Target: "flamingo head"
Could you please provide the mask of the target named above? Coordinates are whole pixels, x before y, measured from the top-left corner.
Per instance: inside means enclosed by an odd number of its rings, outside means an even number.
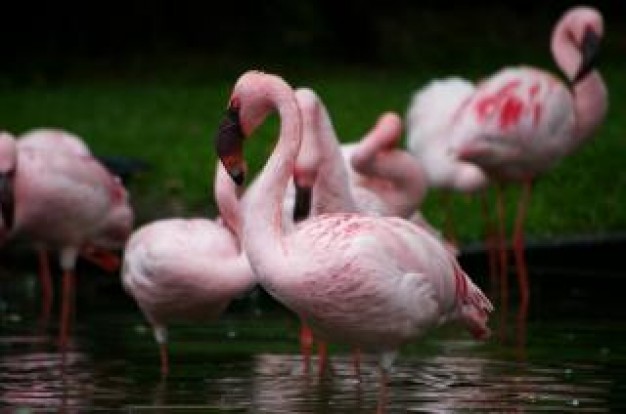
[[[245,178],[245,161],[243,155],[243,145],[244,135],[240,120],[239,106],[234,104],[232,100],[219,126],[217,134],[215,138],[215,146],[218,156],[232,180],[239,186],[243,185]]]
[[[601,39],[601,33],[591,25],[587,25],[585,28],[580,45],[581,57],[581,62],[579,67],[573,80],[573,83],[577,83],[583,79],[595,68],[600,47]]]
[[[242,185],[245,179],[245,174],[243,150],[243,143],[245,138],[251,135],[254,130],[265,121],[266,117],[276,109],[276,101],[281,98],[290,97],[293,93],[292,89],[280,78],[259,71],[251,70],[242,75],[237,81],[232,93],[225,116],[219,127],[215,140],[215,144],[218,156],[224,165],[228,173],[237,185]]]
[[[14,139],[10,134],[4,133],[0,133],[0,212],[4,226],[8,231],[13,227],[15,206],[14,183],[17,161],[17,153]]]
[[[604,26],[602,14],[594,8],[586,6],[578,6],[570,9],[564,14],[556,25],[553,31],[551,45],[552,53],[558,65],[572,83],[576,84],[582,80],[594,70],[596,63],[601,41],[604,34]]]

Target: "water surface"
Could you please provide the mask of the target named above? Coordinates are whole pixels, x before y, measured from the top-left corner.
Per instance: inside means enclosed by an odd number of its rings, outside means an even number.
[[[319,378],[315,357],[307,374],[304,370],[297,341],[298,325],[293,316],[259,292],[236,301],[219,322],[171,326],[171,374],[162,380],[158,365],[158,354],[150,329],[132,301],[120,290],[117,278],[83,270],[79,277],[77,309],[72,339],[67,350],[62,353],[57,344],[57,307],[48,324],[41,321],[37,276],[28,271],[4,269],[0,273],[0,406],[3,412],[27,413],[31,412],[238,413],[375,413],[379,396],[379,378],[375,360],[364,355],[359,378],[354,374],[352,354],[345,347],[331,347],[331,374]],[[485,343],[476,342],[457,326],[445,327],[402,349],[391,375],[386,410],[391,413],[526,412],[626,412],[626,358],[624,340],[626,321],[606,304],[606,297],[570,288],[552,292],[547,284],[533,295],[542,299],[543,307],[534,303],[525,328],[526,342],[517,344],[514,316],[510,317],[506,329],[499,328],[499,314],[493,316],[494,337]]]

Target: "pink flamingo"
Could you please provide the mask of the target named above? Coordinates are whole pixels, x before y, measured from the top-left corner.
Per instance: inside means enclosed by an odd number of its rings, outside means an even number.
[[[41,151],[54,152],[65,152],[79,156],[92,156],[89,148],[79,136],[64,130],[56,128],[37,128],[20,135],[17,141],[18,150],[28,148]],[[46,244],[35,241],[39,262],[39,276],[42,289],[42,320],[47,320],[51,311],[53,297],[52,280]],[[81,247],[80,255],[110,272],[116,271],[119,267],[120,260],[101,245],[92,243]],[[120,216],[110,215],[113,224],[117,223],[123,226],[132,221],[132,217],[126,217],[130,211],[122,207],[117,210]],[[120,243],[112,242],[112,248],[118,248]]]
[[[215,320],[220,316],[232,299],[243,294],[256,283],[245,253],[241,248],[238,236],[240,221],[236,188],[222,167],[218,165],[214,188],[215,196],[221,216],[218,220],[198,219],[172,219],[160,220],[141,227],[132,234],[125,248],[122,275],[124,289],[133,297],[153,328],[156,341],[160,347],[161,373],[166,376],[169,370],[167,347],[167,323],[179,320]]]
[[[489,301],[462,270],[454,258],[439,241],[422,228],[400,218],[368,216],[356,213],[322,214],[301,222],[289,232],[285,232],[282,222],[281,206],[289,180],[293,172],[302,137],[302,125],[299,106],[291,87],[277,76],[251,71],[241,76],[234,87],[229,103],[227,121],[220,126],[215,143],[220,159],[235,182],[241,184],[245,176],[243,168],[243,138],[251,133],[272,110],[278,110],[281,122],[278,143],[253,186],[249,188],[242,214],[242,237],[244,249],[260,283],[273,296],[303,318],[320,338],[348,344],[354,347],[381,355],[383,393],[386,388],[386,372],[393,360],[399,346],[424,334],[429,328],[453,319],[462,321],[477,338],[488,337],[487,314],[493,309]]]
[[[0,136],[0,204],[3,222],[3,229],[0,238],[23,237],[42,245],[58,249],[60,262],[63,273],[63,296],[61,312],[60,345],[64,347],[67,341],[74,290],[74,272],[77,256],[84,246],[121,247],[131,231],[133,216],[126,190],[98,161],[87,155],[79,155],[65,151],[44,151],[27,145],[22,148],[11,135],[5,133]]]
[[[363,214],[408,217],[415,213],[425,194],[425,188],[422,169],[413,157],[405,151],[395,147],[400,138],[402,130],[402,120],[397,114],[390,112],[383,114],[371,130],[357,143],[340,145],[330,117],[320,98],[312,89],[300,88],[294,92],[302,115],[303,131],[302,143],[295,165],[294,180],[299,189],[312,187],[311,216],[327,213],[358,212]],[[306,358],[307,342],[311,343],[311,336],[305,324],[301,336],[304,342],[303,349]],[[322,351],[321,364],[325,363],[324,344],[319,344]],[[358,374],[358,352],[355,352],[355,370]]]
[[[448,108],[444,102],[442,128],[434,132],[443,141],[441,153],[463,165],[475,165],[491,180],[501,182],[513,181],[522,182],[523,192],[519,203],[513,238],[513,246],[520,289],[521,309],[527,309],[529,297],[529,287],[524,255],[523,225],[533,178],[548,170],[590,138],[603,119],[607,109],[607,92],[601,76],[594,68],[595,57],[603,32],[602,16],[594,9],[587,7],[578,7],[567,11],[554,28],[551,44],[554,59],[572,85],[572,90],[549,73],[530,67],[506,68],[479,83],[474,91],[470,85],[459,86],[464,92]],[[502,201],[499,193],[500,238],[504,231]],[[506,270],[506,254],[501,246],[501,272]],[[413,122],[410,117],[420,111],[414,106],[409,113],[409,122]],[[504,278],[501,287],[504,299],[507,293]]]
[[[391,112],[383,113],[370,131],[358,142],[341,145],[333,127],[330,117],[320,98],[311,89],[301,88],[295,92],[303,119],[303,136],[302,145],[296,161],[294,176],[301,187],[315,185],[313,208],[314,214],[333,212],[357,212],[380,216],[396,216],[408,218],[415,213],[426,193],[425,173],[419,164],[409,153],[396,147],[402,132],[402,121],[397,114]]]

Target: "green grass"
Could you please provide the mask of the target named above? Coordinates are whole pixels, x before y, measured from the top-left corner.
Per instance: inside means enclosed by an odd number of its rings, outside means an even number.
[[[232,86],[237,77],[247,66],[240,63],[205,72],[206,63],[190,59],[188,67],[143,73],[116,70],[109,72],[92,68],[51,81],[34,77],[16,82],[0,82],[0,127],[15,133],[21,133],[31,128],[43,126],[61,127],[82,135],[96,154],[117,154],[145,159],[153,168],[133,182],[131,188],[139,223],[170,215],[214,214],[212,183],[216,159],[212,145],[212,138],[223,112]],[[626,227],[626,171],[623,166],[626,157],[626,77],[623,63],[605,60],[603,70],[610,91],[611,105],[606,121],[594,140],[537,182],[528,216],[528,237],[623,231]],[[413,91],[429,79],[455,72],[474,77],[481,73],[488,73],[503,63],[499,54],[480,66],[472,58],[465,69],[462,62],[420,67],[368,69],[344,66],[292,68],[268,65],[261,68],[280,73],[294,86],[307,86],[315,88],[327,105],[342,141],[357,140],[383,111],[394,110],[403,114]],[[483,232],[479,201],[460,196],[452,196],[453,215],[461,240],[477,240]],[[248,152],[253,173],[262,165],[273,143],[272,138],[278,128],[277,120],[273,118],[249,143]],[[425,216],[439,227],[443,222],[441,199],[432,191],[424,203]],[[514,208],[514,197],[509,194],[511,216]]]

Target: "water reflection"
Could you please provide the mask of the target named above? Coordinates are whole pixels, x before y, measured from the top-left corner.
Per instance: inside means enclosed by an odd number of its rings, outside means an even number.
[[[0,358],[0,400],[3,405],[28,408],[36,410],[55,408],[56,411],[65,413],[82,412],[87,408],[94,406],[95,400],[119,401],[125,399],[128,382],[125,378],[110,377],[103,372],[99,373],[87,354],[78,350],[67,351],[62,353],[54,350],[55,344],[51,337],[38,336],[34,337],[22,336],[2,337],[2,349],[14,349],[14,352],[3,352]]]
[[[78,325],[69,351],[59,352],[54,326],[43,330],[37,327],[37,304],[29,301],[15,302],[16,295],[3,295],[4,304],[0,310],[0,408],[21,408],[39,411],[69,413],[98,409],[142,413],[248,412],[257,413],[374,413],[377,408],[379,377],[375,358],[362,356],[360,378],[355,375],[352,356],[349,352],[330,351],[331,374],[320,378],[315,369],[305,375],[298,351],[296,327],[291,319],[250,312],[232,313],[218,323],[205,327],[173,328],[172,373],[165,381],[160,378],[157,355],[151,335],[135,328],[144,321],[136,308],[119,306],[120,297],[92,303],[77,318]],[[402,350],[391,376],[387,407],[387,413],[530,412],[599,412],[618,411],[626,406],[623,324],[617,320],[610,323],[553,320],[541,321],[530,319],[528,327],[529,342],[520,357],[514,344],[500,343],[495,339],[485,344],[477,343],[455,329],[442,331]],[[310,366],[318,367],[315,357]]]

